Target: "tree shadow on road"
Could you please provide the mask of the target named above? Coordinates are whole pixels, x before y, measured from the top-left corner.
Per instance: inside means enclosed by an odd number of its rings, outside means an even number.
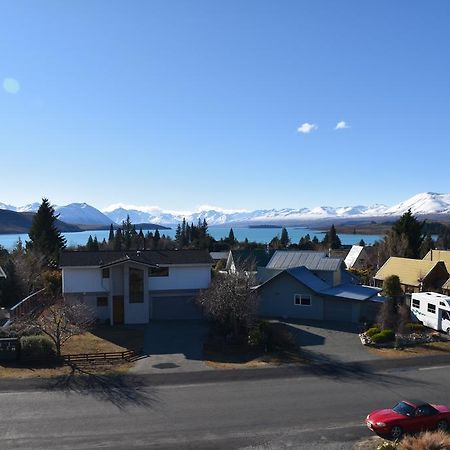
[[[50,390],[58,390],[70,394],[72,393],[81,395],[90,396],[98,400],[110,402],[118,408],[122,409],[135,406],[145,408],[155,408],[160,402],[156,394],[155,389],[146,385],[136,377],[121,374],[107,375],[96,374],[84,368],[74,367],[70,374],[58,377],[50,382],[48,388]]]
[[[308,373],[315,376],[350,382],[357,381],[371,382],[373,383],[395,385],[405,385],[406,380],[409,385],[421,386],[427,383],[404,376],[395,375],[391,373],[381,373],[379,371],[388,369],[390,367],[383,367],[382,361],[350,362],[343,362],[328,355],[318,355],[314,352],[302,349],[301,354],[312,363],[307,368]]]

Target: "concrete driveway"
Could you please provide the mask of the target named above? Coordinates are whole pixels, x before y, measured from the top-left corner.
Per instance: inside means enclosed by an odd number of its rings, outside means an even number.
[[[372,354],[362,345],[358,335],[360,330],[357,324],[319,321],[289,320],[287,321],[278,321],[284,324],[294,336],[297,342],[306,353],[314,360],[321,362],[354,362],[378,359],[380,358]]]
[[[131,372],[144,374],[151,373],[173,372],[196,371],[207,369],[203,362],[203,345],[208,333],[209,327],[208,323],[203,321],[188,320],[184,321],[153,321],[145,326],[144,343],[144,357],[137,361]]]

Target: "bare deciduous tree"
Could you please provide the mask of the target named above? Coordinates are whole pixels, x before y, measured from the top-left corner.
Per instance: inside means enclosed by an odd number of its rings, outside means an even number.
[[[256,284],[253,276],[240,272],[225,275],[221,274],[216,275],[208,289],[201,292],[197,299],[198,304],[202,306],[207,315],[220,323],[231,326],[235,336],[239,335],[239,330],[241,326],[249,327],[256,314],[257,304],[256,294],[253,288]]]
[[[77,301],[66,301],[62,298],[37,311],[33,312],[18,318],[14,323],[14,329],[21,333],[28,333],[32,332],[45,335],[52,340],[55,345],[57,356],[61,357],[61,348],[69,339],[76,335],[82,334],[90,329],[94,323],[94,315],[92,310],[84,303]]]

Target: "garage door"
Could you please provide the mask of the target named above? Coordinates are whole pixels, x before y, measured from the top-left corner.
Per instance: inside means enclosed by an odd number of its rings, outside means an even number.
[[[195,320],[203,318],[201,310],[195,303],[194,297],[190,296],[162,296],[160,297],[151,297],[150,308],[150,317],[154,320]]]
[[[324,319],[331,321],[352,322],[352,302],[347,301],[324,300]]]

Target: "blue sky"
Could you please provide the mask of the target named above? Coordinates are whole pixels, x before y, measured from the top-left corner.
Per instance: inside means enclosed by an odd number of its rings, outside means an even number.
[[[38,1],[18,1],[1,3],[0,52],[0,121],[0,202],[21,205],[47,196],[55,205],[85,201],[100,208],[116,203],[156,205],[169,209],[191,210],[202,204],[238,209],[353,205],[379,202],[391,205],[422,191],[450,192],[448,171],[450,159],[450,1],[436,1],[250,1]],[[334,129],[343,120],[348,128]]]

